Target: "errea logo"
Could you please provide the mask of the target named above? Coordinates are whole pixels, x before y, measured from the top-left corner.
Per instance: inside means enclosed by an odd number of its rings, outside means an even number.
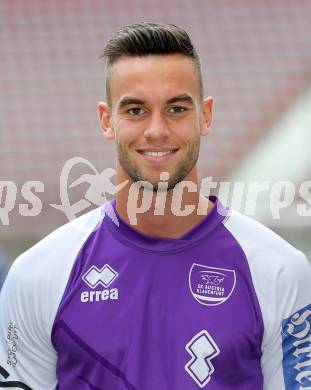
[[[89,287],[94,288],[98,285],[101,284],[105,287],[107,287],[115,280],[118,275],[118,273],[111,267],[107,264],[106,264],[100,269],[99,269],[95,266],[93,266],[84,274],[82,278]]]
[[[100,270],[96,266],[92,266],[83,276],[82,279],[90,288],[94,289],[89,291],[83,291],[81,294],[81,303],[94,302],[105,301],[110,299],[114,300],[118,300],[119,296],[119,293],[117,288],[108,289],[112,282],[118,277],[118,273],[110,266],[106,263]],[[94,290],[99,284],[106,288],[100,290]]]

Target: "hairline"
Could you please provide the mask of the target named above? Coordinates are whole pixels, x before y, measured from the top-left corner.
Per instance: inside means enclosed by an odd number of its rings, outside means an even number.
[[[204,96],[203,95],[203,84],[201,68],[200,64],[199,57],[197,59],[180,52],[175,53],[161,54],[162,53],[137,55],[123,54],[112,59],[106,58],[106,75],[105,79],[106,97],[108,106],[111,106],[110,80],[111,78],[112,70],[115,64],[120,60],[124,58],[146,58],[152,56],[160,57],[164,57],[178,55],[188,58],[193,62],[197,76],[199,96],[200,100],[202,100]]]

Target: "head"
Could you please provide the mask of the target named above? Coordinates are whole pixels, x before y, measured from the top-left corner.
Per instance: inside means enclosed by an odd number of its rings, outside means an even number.
[[[111,70],[114,64],[120,58],[124,56],[141,57],[151,55],[158,55],[181,54],[191,59],[194,63],[197,74],[199,89],[201,98],[203,98],[203,86],[200,62],[199,57],[186,31],[172,24],[150,23],[143,22],[129,25],[116,32],[108,42],[100,58],[106,58],[106,97],[109,104],[111,100],[110,82]]]
[[[107,103],[100,102],[99,107],[100,121],[107,139],[115,139],[117,147],[117,170],[120,179],[133,181],[146,180],[153,184],[153,189],[157,191],[160,172],[169,172],[169,189],[174,188],[177,183],[183,180],[196,180],[196,165],[199,153],[200,137],[207,134],[211,122],[212,98],[203,99],[203,85],[199,57],[187,33],[180,28],[173,25],[149,23],[137,23],[125,27],[114,34],[107,44],[101,57],[106,58],[106,89]]]

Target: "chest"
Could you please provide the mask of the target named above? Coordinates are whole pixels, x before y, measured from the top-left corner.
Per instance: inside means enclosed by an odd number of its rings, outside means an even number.
[[[94,383],[115,383],[112,388],[153,388],[151,383],[158,388],[189,388],[215,381],[225,365],[236,369],[226,374],[229,384],[232,380],[231,376],[239,370],[241,379],[251,373],[243,371],[244,359],[248,360],[248,371],[258,370],[262,332],[257,303],[249,272],[242,259],[225,252],[209,251],[204,248],[197,249],[184,253],[176,253],[168,256],[125,251],[88,256],[75,266],[54,325],[53,342],[59,354],[59,371],[69,365],[71,371],[80,372],[73,375],[89,378]]]

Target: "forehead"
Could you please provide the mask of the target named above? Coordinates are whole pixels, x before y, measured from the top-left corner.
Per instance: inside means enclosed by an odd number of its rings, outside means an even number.
[[[134,96],[149,101],[160,101],[167,100],[173,96],[187,93],[195,100],[199,95],[199,85],[197,72],[195,64],[190,58],[180,54],[175,54],[171,55],[154,55],[139,57],[122,56],[111,67],[109,80],[111,104],[115,104],[126,95]]]

